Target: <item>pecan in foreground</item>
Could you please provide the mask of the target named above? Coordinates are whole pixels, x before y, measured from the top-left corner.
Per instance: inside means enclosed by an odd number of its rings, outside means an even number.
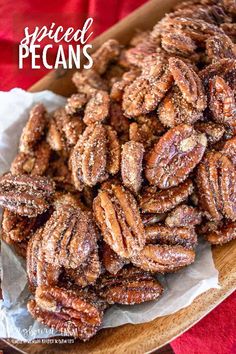
[[[129,258],[142,249],[145,243],[145,237],[144,230],[137,204],[131,193],[122,186],[113,184],[109,190],[101,190],[94,201],[94,212],[97,223],[102,233],[105,242],[122,258]]]
[[[29,311],[33,317],[43,324],[55,329],[63,334],[75,337],[85,341],[91,338],[98,330],[101,324],[103,315],[104,303],[96,297],[95,293],[88,292],[67,290],[62,288],[49,286],[44,286],[37,287],[35,295],[35,300],[30,300],[27,305]]]

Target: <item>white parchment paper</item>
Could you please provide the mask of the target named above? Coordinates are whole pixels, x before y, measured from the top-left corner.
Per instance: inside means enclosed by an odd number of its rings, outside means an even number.
[[[218,288],[218,272],[215,268],[212,257],[210,246],[206,242],[201,241],[197,248],[197,256],[194,264],[174,274],[158,277],[164,286],[165,290],[164,294],[159,301],[155,301],[133,306],[113,306],[106,312],[103,327],[113,327],[128,323],[141,323],[150,321],[158,317],[173,313],[189,305],[200,294],[211,288]],[[13,338],[18,340],[27,341],[39,338],[46,338],[57,335],[54,331],[34,321],[26,309],[26,305],[30,295],[27,288],[27,278],[25,268],[25,261],[16,255],[9,246],[2,242],[1,249],[1,256],[2,270],[1,268],[3,300],[0,301],[0,337],[5,338]],[[29,111],[35,103],[42,102],[50,112],[60,106],[65,104],[65,98],[56,95],[49,91],[45,91],[37,93],[29,93],[19,89],[14,89],[9,92],[0,92],[0,174],[8,170],[11,162],[16,153],[20,135],[28,116]]]

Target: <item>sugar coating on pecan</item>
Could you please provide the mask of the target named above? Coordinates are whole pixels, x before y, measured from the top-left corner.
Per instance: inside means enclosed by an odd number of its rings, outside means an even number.
[[[150,152],[147,159],[145,173],[150,184],[155,185],[162,189],[165,189],[176,186],[185,180],[191,172],[201,160],[206,148],[207,140],[204,134],[200,134],[195,131],[192,126],[186,124],[182,124],[171,129],[161,137]]]
[[[209,231],[209,232],[205,234],[205,236],[208,242],[214,245],[222,245],[231,241],[232,240],[236,239],[236,224],[235,222],[232,222],[228,223],[222,227],[214,231]]]
[[[25,216],[21,216],[8,210],[9,209],[4,209],[2,219],[2,231],[5,235],[4,237],[5,241],[11,244],[11,241],[16,242],[28,241],[37,229],[43,225],[46,221],[48,217],[48,213],[43,213],[45,214],[30,218]]]
[[[97,230],[90,213],[66,204],[59,204],[56,209],[47,222],[44,227],[42,237],[42,244],[46,262],[59,266],[63,266],[67,268],[71,268],[75,269],[85,262],[91,252],[95,249],[98,236]]]
[[[197,109],[203,111],[206,107],[206,98],[203,85],[199,77],[193,70],[193,69],[180,59],[173,57],[169,59],[169,68],[174,78],[176,84],[179,88],[184,98],[187,102],[191,104]]]
[[[28,153],[42,137],[45,131],[47,120],[45,107],[41,104],[38,104],[34,106],[30,112],[28,121],[26,125],[23,130],[20,140],[19,149],[22,152]]]
[[[178,55],[188,56],[191,54],[193,54],[196,49],[196,45],[194,41],[191,38],[180,31],[175,31],[177,32],[163,33],[161,40],[161,44],[164,49],[169,53],[171,54]]]
[[[73,283],[79,286],[80,287],[85,287],[89,285],[93,285],[99,277],[101,272],[101,264],[99,259],[98,250],[96,249],[92,251],[88,259],[82,264],[77,268],[73,269],[74,268],[66,268],[65,270],[65,274],[69,279]]]
[[[209,23],[201,19],[184,17],[172,17],[174,18],[169,17],[166,21],[164,21],[161,29],[165,31],[174,32],[177,30],[181,30],[185,35],[189,37],[194,41],[201,47],[203,44],[209,37],[219,33],[219,34],[223,34],[223,30],[217,26],[211,23]]]
[[[212,113],[212,117],[216,122],[221,123],[230,127],[235,130],[236,128],[236,103],[234,95],[234,92],[231,88],[223,78],[219,76],[215,76],[210,82],[210,100],[209,107]]]
[[[134,141],[129,141],[122,146],[121,163],[121,172],[123,184],[133,192],[136,193],[140,190],[142,182],[142,167],[144,151],[144,148],[142,144]]]
[[[121,257],[115,252],[111,249],[111,248],[107,243],[103,242],[102,249],[102,261],[103,265],[107,272],[108,272],[111,274],[116,274],[122,269],[125,264],[129,263],[129,261]]]
[[[234,164],[236,167],[236,137],[234,137],[226,141],[221,151],[223,154],[227,155],[227,156]]]
[[[34,176],[34,177],[29,176],[25,175],[14,176],[10,173],[7,173],[0,178],[0,206],[1,206],[9,210],[22,216],[34,217],[41,214],[49,208],[49,200],[54,192],[54,185],[53,181],[45,177]]]
[[[149,69],[149,71],[154,71],[154,74],[152,73],[148,75],[142,75],[125,88],[122,104],[125,114],[129,117],[134,117],[153,111],[157,107],[161,100],[172,85],[173,79],[172,75],[166,63],[161,60],[155,63],[153,68]]]
[[[184,204],[182,204],[174,209],[167,217],[165,220],[165,224],[170,227],[177,227],[194,226],[200,224],[202,220],[202,216],[200,211],[198,209],[188,205]]]
[[[221,59],[228,58],[232,59],[236,59],[236,49],[234,44],[231,40],[227,35],[220,34],[215,36],[209,37],[207,41],[206,42],[206,48],[208,57],[212,62],[216,62]]]
[[[125,89],[128,86],[139,76],[140,72],[139,70],[135,69],[132,68],[130,71],[124,73],[121,79],[114,83],[111,89],[110,95],[111,99],[118,102],[122,100]]]
[[[49,127],[47,135],[47,140],[52,149],[56,151],[61,152],[66,156],[71,148],[75,145],[79,137],[83,130],[84,126],[82,121],[77,117],[70,117],[62,107],[54,112],[53,116],[49,121]]]
[[[198,167],[197,174],[197,183],[199,195],[200,206],[210,220],[218,221],[225,217],[234,221],[236,220],[236,209],[235,205],[236,197],[235,185],[236,181],[236,170],[232,161],[225,155],[219,152],[212,151],[208,153]]]
[[[209,121],[205,121],[207,122],[196,122],[196,124],[194,126],[196,130],[202,133],[205,133],[207,138],[208,143],[213,144],[221,140],[222,139],[225,132],[225,127],[221,124]]]
[[[187,179],[187,180],[175,187],[163,190],[159,190],[155,187],[149,187],[145,188],[139,198],[140,202],[140,206],[143,212],[148,213],[164,213],[172,209],[184,201],[192,194],[194,190],[193,183],[191,179]]]
[[[135,266],[139,267],[144,270],[153,273],[162,273],[173,272],[177,270],[194,262],[195,256],[195,252],[180,245],[157,245],[149,244],[144,247],[140,253],[132,258],[132,262]]]
[[[98,292],[100,296],[104,299],[110,304],[116,303],[126,305],[137,304],[142,303],[148,301],[155,300],[163,293],[163,289],[160,283],[151,275],[137,268],[133,267],[124,268],[117,273],[115,277],[111,275],[107,274],[103,276],[98,284]]]
[[[26,267],[30,291],[34,293],[37,287],[41,285],[57,285],[61,271],[61,267],[56,266],[53,264],[47,263],[44,258],[44,252],[42,248],[42,238],[43,228],[38,229],[30,240],[27,247],[26,263]]]
[[[158,117],[162,124],[167,127],[171,128],[178,125],[182,123],[193,124],[197,121],[202,118],[202,112],[203,111],[199,110],[186,100],[178,87],[174,86],[167,94],[158,107]]]
[[[87,103],[88,99],[87,95],[84,93],[78,93],[71,95],[67,100],[67,105],[66,103],[65,109],[66,113],[70,115],[76,115],[80,114],[83,109],[84,105]]]
[[[108,116],[109,110],[110,99],[108,93],[105,91],[97,91],[95,95],[90,98],[90,99],[86,105],[83,120],[86,125],[93,124],[97,122],[101,122],[104,121],[107,116]]]
[[[110,39],[101,45],[101,47],[92,55],[93,63],[93,70],[100,74],[103,74],[106,70],[109,64],[113,61],[117,59],[120,53],[120,49],[121,47],[118,41],[114,39]]]
[[[48,167],[51,153],[51,149],[48,143],[44,141],[42,141],[32,149],[29,153],[21,152],[18,153],[12,163],[10,170],[13,175],[29,174],[32,176],[43,176]]]
[[[187,248],[192,248],[196,246],[197,242],[197,235],[193,227],[187,227],[171,226],[171,227],[159,224],[156,224],[145,227],[146,240],[146,244],[155,243],[161,244],[174,245],[181,245]]]
[[[129,258],[143,248],[145,241],[144,229],[136,201],[130,192],[120,185],[113,184],[110,189],[100,190],[99,194],[94,200],[94,214],[98,225],[101,231],[104,240],[117,254],[123,258]]]
[[[100,182],[101,183],[109,177],[109,174],[115,174],[119,171],[120,163],[120,145],[115,131],[111,127],[100,124],[96,124],[86,128],[84,132],[80,137],[72,152],[70,159],[70,163],[72,172],[72,178],[75,188],[82,191],[84,185],[93,186]]]

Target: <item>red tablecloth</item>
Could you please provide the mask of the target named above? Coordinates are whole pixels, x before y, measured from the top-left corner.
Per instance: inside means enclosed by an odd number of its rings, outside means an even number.
[[[79,28],[86,18],[90,16],[94,18],[94,22],[93,31],[95,36],[102,32],[123,17],[146,1],[144,0],[72,0],[62,1],[20,0],[16,1],[10,0],[0,0],[0,78],[0,90],[8,90],[14,87],[20,87],[26,89],[48,72],[44,69],[38,70],[33,70],[28,67],[23,70],[18,70],[18,57],[17,50],[19,41],[24,37],[23,30],[26,25],[31,28],[35,26],[49,25],[53,22],[59,25],[72,26]],[[236,324],[235,316],[236,304],[236,295],[233,294],[212,312],[187,332],[171,343],[172,347],[176,354],[231,354],[236,353],[236,344],[235,340]]]

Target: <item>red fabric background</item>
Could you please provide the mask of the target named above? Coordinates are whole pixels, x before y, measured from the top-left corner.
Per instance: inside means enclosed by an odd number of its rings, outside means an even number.
[[[23,30],[26,25],[33,29],[36,25],[40,26],[45,25],[49,26],[53,22],[66,27],[73,26],[79,29],[87,17],[94,17],[93,31],[95,36],[102,32],[123,17],[145,2],[145,0],[72,0],[62,1],[20,0],[16,1],[10,0],[0,0],[0,78],[0,90],[8,90],[14,87],[20,87],[26,89],[48,72],[44,69],[38,70],[32,70],[29,66],[20,71],[18,68],[18,43],[24,37]],[[236,295],[233,294],[212,312],[187,332],[172,342],[171,344],[176,354],[232,354],[236,353],[236,344],[235,340],[236,322],[234,313],[236,308]],[[51,55],[52,61],[55,54],[56,48]]]

